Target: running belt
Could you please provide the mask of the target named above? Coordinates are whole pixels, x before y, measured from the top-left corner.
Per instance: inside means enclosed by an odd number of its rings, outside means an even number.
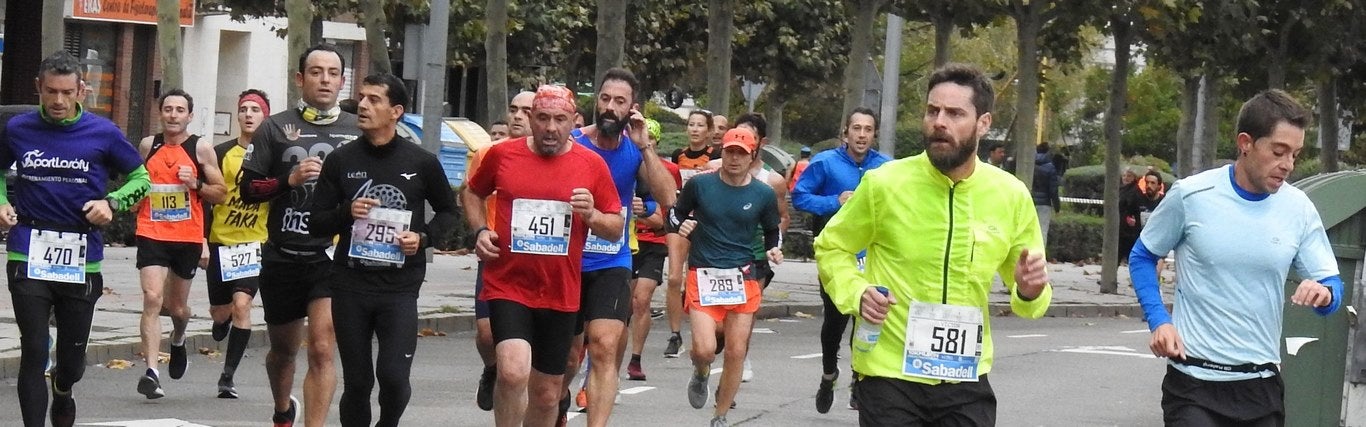
[[[1250,373],[1259,373],[1269,371],[1279,374],[1278,366],[1273,363],[1258,364],[1248,363],[1236,365],[1231,365],[1219,363],[1188,355],[1183,359],[1172,358],[1171,361],[1182,365],[1198,367],[1213,370],[1225,372]]]

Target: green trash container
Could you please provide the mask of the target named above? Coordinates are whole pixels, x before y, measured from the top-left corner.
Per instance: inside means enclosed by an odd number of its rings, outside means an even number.
[[[1341,277],[1345,285],[1342,308],[1331,316],[1321,317],[1309,310],[1290,304],[1288,299],[1301,279],[1293,277],[1287,282],[1281,366],[1286,387],[1285,400],[1288,426],[1366,426],[1366,332],[1351,311],[1366,307],[1366,293],[1363,289],[1363,260],[1366,256],[1366,171],[1345,171],[1318,175],[1296,184],[1313,200],[1322,219],[1337,260]],[[1297,349],[1292,349],[1293,343],[1306,342]]]

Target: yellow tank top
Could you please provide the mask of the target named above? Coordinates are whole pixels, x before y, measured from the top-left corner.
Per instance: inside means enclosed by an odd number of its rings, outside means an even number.
[[[213,206],[213,219],[209,235],[210,242],[225,245],[233,245],[252,242],[264,242],[267,237],[266,220],[269,209],[269,203],[248,204],[242,202],[238,182],[241,175],[243,158],[246,151],[235,139],[223,143],[216,147],[222,172],[226,180],[228,198],[226,202]]]

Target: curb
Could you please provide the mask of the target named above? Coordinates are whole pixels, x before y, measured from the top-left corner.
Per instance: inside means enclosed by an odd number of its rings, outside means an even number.
[[[1125,305],[1071,304],[1051,304],[1044,316],[1048,317],[1125,317],[1142,319],[1144,313],[1138,304]],[[101,364],[110,359],[136,360],[140,344],[137,337],[128,337],[131,342],[93,343],[87,347],[87,364]],[[474,315],[470,313],[432,313],[418,319],[418,328],[449,333],[469,332],[474,330]],[[798,311],[813,316],[819,315],[823,309],[822,304],[776,304],[761,307],[755,314],[756,319],[780,318],[794,316]],[[0,358],[0,378],[17,378],[20,365],[20,356]],[[206,333],[190,333],[185,340],[190,349],[204,347],[216,348],[219,344]],[[254,326],[247,348],[258,348],[269,345],[265,327]],[[1012,316],[1009,303],[989,303],[989,312],[994,316]]]

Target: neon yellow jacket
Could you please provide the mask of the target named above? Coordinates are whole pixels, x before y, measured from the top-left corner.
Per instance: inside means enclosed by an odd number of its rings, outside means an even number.
[[[1023,249],[1042,254],[1043,242],[1030,193],[1015,176],[975,159],[975,173],[956,184],[938,171],[923,154],[890,162],[866,174],[847,203],[835,215],[814,242],[819,273],[827,292],[840,312],[855,316],[856,327],[863,322],[859,314],[861,297],[866,288],[875,284],[887,287],[898,302],[891,307],[876,346],[869,352],[853,352],[853,367],[859,374],[935,384],[941,382],[902,374],[906,322],[911,301],[979,307],[983,314],[984,333],[978,375],[989,373],[994,357],[987,295],[998,272],[1010,290],[1012,311],[1023,318],[1039,318],[1047,311],[1053,290],[1048,285],[1033,301],[1024,301],[1015,293],[1014,267]],[[855,254],[867,248],[865,273],[858,270]]]

